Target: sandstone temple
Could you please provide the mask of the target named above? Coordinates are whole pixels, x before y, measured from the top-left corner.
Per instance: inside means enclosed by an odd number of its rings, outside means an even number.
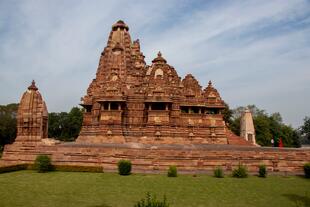
[[[229,144],[237,139],[229,139],[231,134],[224,123],[222,112],[226,105],[210,81],[207,87],[203,88],[198,82],[193,75],[189,74],[182,78],[178,76],[177,72],[167,61],[159,51],[150,66],[145,63],[144,56],[140,49],[139,39],[132,42],[129,32],[129,27],[121,20],[112,26],[107,45],[101,54],[95,79],[90,84],[86,94],[82,99],[85,110],[82,130],[77,142],[96,143],[121,143],[130,142],[145,143],[188,144],[196,143],[215,144]],[[239,138],[239,143],[252,145],[251,143]]]
[[[192,74],[188,74],[182,79],[159,51],[150,66],[146,64],[143,54],[140,50],[139,40],[132,41],[129,32],[129,27],[121,20],[113,25],[106,46],[101,54],[95,78],[90,84],[87,90],[87,94],[81,99],[81,105],[84,109],[82,129],[76,141],[64,143],[48,137],[48,114],[46,105],[34,81],[31,84],[21,98],[17,116],[17,136],[14,143],[5,146],[0,165],[6,165],[20,163],[33,163],[37,155],[46,154],[50,156],[54,165],[91,166],[99,166],[105,171],[115,171],[117,162],[121,159],[132,160],[134,172],[143,172],[166,171],[170,165],[176,165],[181,172],[188,172],[197,173],[211,171],[218,166],[222,166],[224,170],[229,171],[241,163],[247,166],[249,170],[256,173],[259,165],[265,164],[269,172],[301,173],[303,164],[310,161],[310,150],[304,149],[275,148],[259,147],[255,140],[255,131],[250,111],[245,111],[241,119],[241,137],[234,134],[228,129],[223,117],[223,111],[226,105],[210,80],[206,87],[202,87]]]

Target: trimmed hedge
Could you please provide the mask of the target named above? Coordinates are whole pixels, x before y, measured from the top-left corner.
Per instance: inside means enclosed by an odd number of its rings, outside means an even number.
[[[36,169],[39,173],[43,173],[46,172],[51,171],[53,170],[53,166],[52,166],[50,157],[47,155],[37,155],[34,165],[35,171]]]
[[[169,168],[167,174],[168,177],[177,177],[177,167],[175,166],[169,166]]]
[[[28,169],[28,164],[16,164],[18,165],[4,166],[0,167],[0,174],[3,173],[17,171],[24,170]]]
[[[129,175],[131,174],[131,170],[132,166],[131,161],[127,160],[121,160],[117,163],[118,167],[118,173],[121,175]]]
[[[54,165],[54,170],[58,171],[69,172],[103,172],[103,168],[102,167],[92,166],[79,166],[63,165]]]
[[[259,168],[259,172],[258,170],[259,175],[257,176],[265,178],[267,177],[267,170],[265,165],[260,165]]]
[[[0,157],[1,159],[4,148],[1,144],[0,146]]]
[[[222,168],[218,166],[218,168],[217,166],[214,170],[214,177],[221,178],[225,177],[224,176],[224,174]]]
[[[310,162],[309,162],[305,164],[303,168],[304,168],[305,177],[308,178],[310,178]]]

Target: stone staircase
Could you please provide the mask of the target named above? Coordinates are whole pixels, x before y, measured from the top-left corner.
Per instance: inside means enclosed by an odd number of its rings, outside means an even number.
[[[229,145],[235,145],[250,146],[254,146],[254,144],[234,134],[231,130],[227,129],[226,128],[226,132],[227,140]]]

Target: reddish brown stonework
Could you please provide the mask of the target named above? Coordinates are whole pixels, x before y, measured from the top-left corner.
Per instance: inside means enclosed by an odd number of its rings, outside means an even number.
[[[259,164],[265,164],[269,171],[276,172],[300,174],[305,163],[310,161],[310,149],[265,148],[254,146],[249,142],[233,134],[226,126],[221,113],[225,106],[219,94],[210,81],[207,87],[203,90],[196,79],[190,74],[181,80],[174,68],[168,64],[160,52],[153,61],[151,66],[146,66],[138,40],[131,42],[128,25],[119,20],[112,28],[107,46],[102,53],[95,79],[91,83],[81,105],[85,108],[82,130],[76,142],[70,143],[58,143],[54,140],[47,138],[47,111],[46,106],[34,82],[24,94],[21,100],[18,112],[18,131],[16,140],[13,144],[5,146],[0,166],[21,163],[33,163],[37,155],[46,154],[51,156],[53,164],[64,165],[95,166],[102,166],[105,171],[116,170],[116,163],[121,159],[128,159],[133,162],[133,172],[149,172],[166,171],[170,165],[176,165],[181,172],[190,172],[195,173],[211,171],[216,167],[220,166],[229,171],[240,163],[246,165],[251,172],[257,172]]]
[[[82,143],[126,143],[130,142],[143,143],[182,144],[228,144],[225,124],[222,113],[225,106],[219,94],[210,81],[208,86],[203,90],[196,79],[190,73],[182,81],[174,68],[168,64],[160,52],[150,66],[145,63],[143,54],[140,50],[139,40],[131,41],[128,26],[122,21],[118,21],[112,28],[107,45],[101,55],[96,75],[87,91],[87,95],[82,98],[82,106],[87,110],[84,114],[83,126],[77,142]]]
[[[42,138],[48,138],[48,112],[44,101],[41,95],[33,80],[32,83],[28,88],[28,90],[24,93],[22,97],[18,108],[17,119],[17,133],[16,142],[25,141],[29,141],[34,142],[41,141]]]

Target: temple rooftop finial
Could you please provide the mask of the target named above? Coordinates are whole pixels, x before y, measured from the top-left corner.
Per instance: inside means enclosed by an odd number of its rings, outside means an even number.
[[[30,86],[27,88],[30,90],[34,90],[34,91],[38,90],[38,89],[35,84],[35,82],[33,79],[32,82]]]
[[[126,29],[128,32],[129,28],[126,23],[122,20],[118,20],[115,24],[112,25],[112,30],[117,30],[117,28]]]
[[[159,62],[164,63],[168,62],[162,57],[162,53],[160,51],[157,53],[157,57],[151,62],[155,63]]]
[[[209,79],[208,86],[209,87],[214,87],[212,85],[212,81],[210,80]]]

